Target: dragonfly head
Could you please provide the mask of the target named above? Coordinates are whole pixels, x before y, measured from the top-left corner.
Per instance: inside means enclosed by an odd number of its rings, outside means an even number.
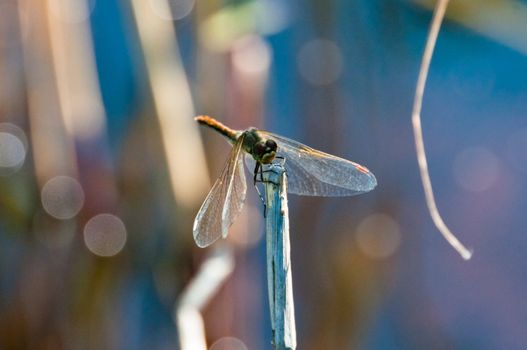
[[[275,158],[277,149],[277,145],[275,141],[271,139],[261,140],[255,143],[254,145],[252,154],[255,160],[263,164],[267,164],[271,163],[274,158]]]

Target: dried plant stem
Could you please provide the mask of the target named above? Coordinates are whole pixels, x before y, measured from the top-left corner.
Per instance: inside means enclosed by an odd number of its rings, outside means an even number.
[[[273,345],[275,350],[294,350],[296,346],[296,333],[294,313],[294,304],[292,286],[292,278],[290,252],[289,228],[287,198],[287,182],[283,165],[273,164],[263,173],[265,188],[266,218],[265,222],[267,249],[267,270],[268,286],[271,321],[273,332]]]
[[[459,252],[462,257],[466,260],[470,259],[472,254],[456,237],[445,224],[438,210],[434,196],[428,168],[423,138],[420,113],[421,114],[423,96],[431,60],[435,46],[439,30],[448,4],[448,0],[438,0],[435,8],[431,26],[421,63],[415,94],[412,115],[412,121],[418,162],[427,205],[432,219],[434,223],[443,236],[453,248]]]

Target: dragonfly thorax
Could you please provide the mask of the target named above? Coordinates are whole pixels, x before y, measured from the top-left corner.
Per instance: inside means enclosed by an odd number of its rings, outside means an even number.
[[[264,164],[268,164],[272,162],[276,155],[277,148],[277,144],[274,140],[267,138],[263,138],[259,132],[255,128],[251,128],[244,131],[244,136],[243,147],[246,152],[250,153],[255,160],[260,163]]]

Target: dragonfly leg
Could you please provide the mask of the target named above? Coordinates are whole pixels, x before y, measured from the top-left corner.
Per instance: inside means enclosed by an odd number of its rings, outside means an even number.
[[[254,187],[259,182],[264,182],[263,177],[263,170],[262,165],[258,162],[256,162],[253,179]],[[260,177],[258,180],[258,175],[260,175]]]
[[[266,205],[265,200],[261,194],[261,193],[257,185],[257,182],[262,182],[263,180],[262,168],[260,163],[256,162],[255,168],[254,170],[253,183],[258,195],[262,202],[264,207],[264,219],[266,216]],[[260,173],[260,180],[257,179],[258,173]]]

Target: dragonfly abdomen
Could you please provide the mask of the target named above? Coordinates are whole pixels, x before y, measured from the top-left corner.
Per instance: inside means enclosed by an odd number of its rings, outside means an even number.
[[[217,131],[234,142],[238,136],[236,131],[228,127],[216,120],[208,116],[198,116],[194,118],[197,122],[201,124],[209,127]]]

